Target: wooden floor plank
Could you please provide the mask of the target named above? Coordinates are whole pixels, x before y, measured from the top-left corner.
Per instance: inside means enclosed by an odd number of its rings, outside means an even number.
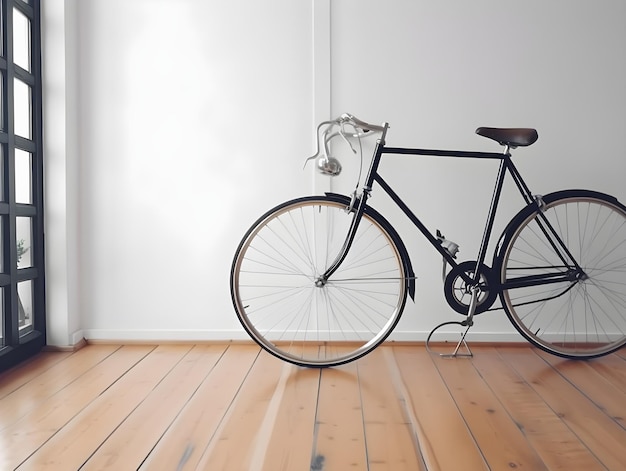
[[[578,469],[589,471],[598,471],[606,469],[561,419],[545,402],[537,392],[512,368],[501,358],[496,347],[473,347],[476,354],[472,362],[490,388],[506,409],[511,418],[546,465],[548,469],[568,471]],[[527,354],[532,354],[531,350],[526,348]]]
[[[154,389],[149,395],[115,430],[89,459],[81,470],[108,470],[137,469],[145,459],[180,411],[189,400],[223,354],[227,347],[215,345],[200,345],[194,347],[170,372]]]
[[[269,405],[277,391],[282,371],[288,372],[290,367],[263,351],[257,358],[231,405],[229,413],[220,426],[219,437],[210,443],[197,466],[198,470],[236,469],[249,470],[261,469],[265,456],[267,436],[264,432],[271,434],[271,428],[275,420],[275,414],[270,413],[269,422],[269,430],[263,430],[262,425],[267,414]],[[277,392],[282,395],[282,390]]]
[[[612,383],[612,384],[623,392],[626,392],[626,360],[614,354],[590,361],[587,363],[596,371]]]
[[[59,392],[45,401],[18,421],[0,432],[0,469],[5,470],[14,469],[27,459],[41,446],[62,429],[78,414],[96,398],[106,390],[154,348],[150,346],[135,347],[131,346],[126,346],[119,349],[99,364],[97,368],[93,368]]]
[[[367,461],[361,402],[356,364],[352,363],[347,365],[331,369],[325,369],[321,371],[318,405],[315,423],[315,434],[311,465],[311,469],[320,470],[351,470],[358,471],[367,469]]]
[[[88,460],[91,455],[164,377],[174,365],[178,363],[190,349],[190,345],[163,345],[154,349],[132,368],[131,373],[123,376],[95,399],[32,455],[27,462],[20,466],[17,470],[62,471],[78,469]]]
[[[429,471],[439,470],[443,471],[460,469],[481,470],[488,469],[483,457],[464,420],[433,362],[423,346],[410,347],[398,346],[392,349],[409,396],[408,403],[420,423],[420,444],[422,453]],[[450,452],[452,446],[455,452]],[[460,362],[466,361],[459,358]]]
[[[388,364],[387,358],[394,359],[390,347],[382,346],[360,360],[357,364],[362,402],[367,449],[368,471],[413,471],[425,469],[421,454],[414,439],[411,421],[402,406],[402,397],[400,392],[396,390],[396,385]]]
[[[28,382],[42,374],[51,367],[72,355],[72,352],[42,352],[35,357],[29,360],[24,362],[17,366],[4,372],[0,373],[0,400],[2,400],[9,394],[20,388]]]
[[[435,364],[448,388],[466,422],[490,469],[531,469],[535,471],[547,470],[547,468],[500,402],[473,366],[473,359],[455,359],[445,358],[434,356]],[[480,355],[480,349],[475,348],[475,355]]]
[[[527,349],[521,348],[500,349],[500,354],[538,393],[555,412],[603,464],[608,469],[623,469],[623,465],[626,461],[626,431],[589,401],[584,396],[538,355],[529,355]]]
[[[206,448],[214,437],[215,433],[230,407],[259,352],[259,347],[248,345],[229,347],[172,424],[139,469],[160,471],[165,470],[195,470]]]
[[[575,361],[562,359],[539,351],[537,353],[576,388],[594,403],[598,408],[606,413],[610,418],[618,423],[622,428],[626,429],[626,393],[618,388],[609,380],[599,373],[587,361]],[[596,362],[602,362],[602,359],[597,359]]]
[[[585,471],[622,469],[626,458],[625,400],[626,362],[621,352],[590,361],[568,361],[546,355],[528,346],[473,345],[474,359],[445,360],[427,353],[423,345],[388,343],[358,361],[339,368],[310,370],[282,362],[250,344],[101,346],[89,345],[77,353],[46,354],[0,376],[0,425],[0,470],[78,470],[190,470],[203,469],[261,471],[426,470],[430,471],[515,469]]]
[[[282,398],[271,435],[267,447],[267,451],[262,469],[276,471],[306,470],[310,469],[316,409],[319,383],[320,379],[320,370],[288,366],[289,374],[284,387]]]
[[[31,381],[4,397],[0,403],[0,430],[13,423],[30,411],[34,409],[46,399],[52,396],[109,356],[120,347],[111,345],[99,345],[92,348],[79,350],[70,356],[48,368]]]

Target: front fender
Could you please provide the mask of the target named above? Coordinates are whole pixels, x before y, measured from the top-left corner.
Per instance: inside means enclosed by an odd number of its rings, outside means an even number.
[[[415,301],[415,278],[409,254],[400,236],[389,222],[377,211],[366,204],[364,211],[381,225],[388,233],[397,247],[400,253],[407,282],[407,287],[408,293],[412,300]],[[327,192],[326,195],[329,199],[349,206],[352,199],[348,196],[340,194]]]

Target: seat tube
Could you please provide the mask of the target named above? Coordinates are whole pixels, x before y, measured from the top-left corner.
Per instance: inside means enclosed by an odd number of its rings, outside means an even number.
[[[501,161],[494,189],[486,223],[479,251],[475,276],[479,269],[479,268],[484,262],[494,223],[498,205],[508,166],[507,159],[507,155]]]

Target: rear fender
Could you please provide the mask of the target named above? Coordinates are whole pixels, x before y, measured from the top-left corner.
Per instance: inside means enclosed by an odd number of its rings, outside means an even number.
[[[504,248],[508,246],[509,242],[520,223],[532,214],[542,210],[538,205],[537,200],[533,202],[522,208],[510,221],[501,235],[495,248],[492,266],[492,272],[496,277],[499,283],[500,280],[501,266],[503,262],[504,252]],[[595,191],[589,190],[573,189],[575,190],[563,190],[550,193],[541,197],[542,203],[549,204],[557,200],[574,196],[579,197],[588,197],[601,199],[609,202],[626,210],[626,209],[615,197]]]

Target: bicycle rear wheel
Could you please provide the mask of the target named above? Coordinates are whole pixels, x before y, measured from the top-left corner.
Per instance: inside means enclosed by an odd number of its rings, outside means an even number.
[[[626,344],[626,208],[614,198],[600,193],[582,190],[568,190],[543,197],[545,205],[541,213],[530,207],[523,211],[510,225],[501,248],[500,276],[503,287],[500,297],[509,318],[520,333],[530,342],[549,353],[568,358],[593,358],[611,353]],[[555,283],[536,284],[532,286],[513,287],[517,279],[542,278],[545,274],[573,274],[571,259],[565,264],[554,249],[560,244],[553,245],[545,234],[548,227],[553,229],[584,273]],[[507,282],[511,288],[506,290]]]
[[[365,211],[350,250],[337,271],[324,283],[319,283],[318,278],[336,258],[344,243],[354,215],[345,211],[345,198],[329,196],[307,197],[283,203],[265,214],[247,232],[236,251],[231,272],[231,295],[238,318],[249,335],[265,350],[281,359],[301,366],[320,367],[336,366],[357,359],[375,348],[388,336],[399,320],[406,300],[406,278],[402,256],[392,236],[393,230],[377,212]]]

